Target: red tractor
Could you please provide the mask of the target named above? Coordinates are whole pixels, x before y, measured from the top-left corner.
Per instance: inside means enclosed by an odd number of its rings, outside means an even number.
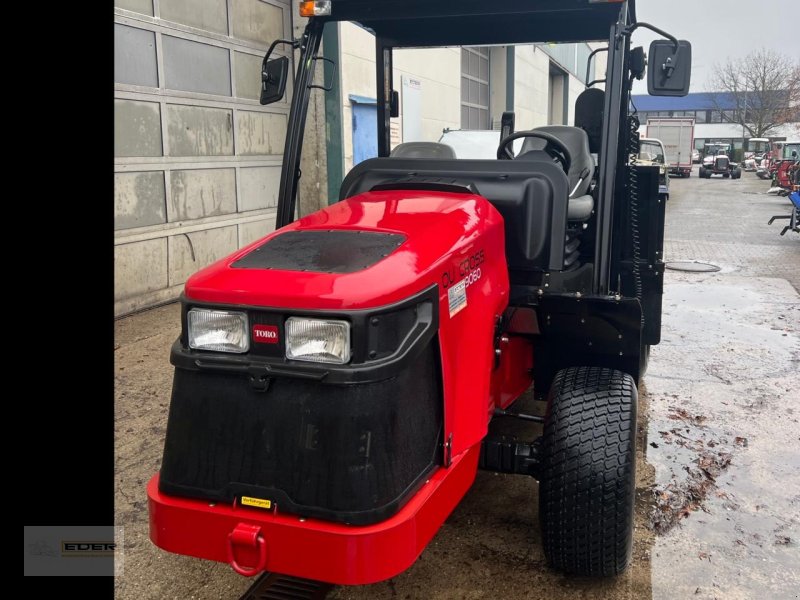
[[[282,170],[276,231],[189,278],[182,299],[182,332],[170,352],[175,371],[162,467],[149,483],[150,538],[169,552],[225,562],[245,576],[269,571],[339,584],[362,584],[388,579],[410,567],[472,485],[478,468],[537,477],[540,484],[539,512],[546,555],[552,567],[577,575],[608,576],[622,572],[631,560],[638,381],[646,367],[650,346],[659,343],[663,278],[664,202],[659,199],[659,167],[628,164],[627,157],[638,153],[637,118],[627,115],[632,81],[648,72],[648,87],[654,95],[686,95],[690,79],[691,45],[636,20],[634,1],[553,0],[432,2],[336,0],[300,4],[312,13],[301,39],[284,42],[300,49]],[[432,143],[390,149],[390,121],[398,106],[392,78],[392,48],[574,41],[608,41],[605,91],[590,85],[576,101],[574,127],[559,125],[515,133],[508,127],[493,159],[457,160],[448,146]],[[304,125],[323,28],[338,21],[356,21],[376,35],[379,157],[360,162],[344,179],[337,203],[294,221]],[[264,61],[262,102],[281,99],[288,75],[288,58],[268,59]],[[501,434],[508,417],[543,422],[543,435],[525,440]],[[544,417],[521,414],[516,401],[532,386],[547,406]],[[652,42],[647,66],[642,48],[631,48],[631,35],[641,26],[668,37]]]
[[[793,187],[792,174],[796,169],[798,162],[800,162],[800,141],[789,141],[787,142],[780,142],[776,144],[775,158],[772,160],[770,172],[772,177],[772,187],[769,192],[785,196],[792,192]]]

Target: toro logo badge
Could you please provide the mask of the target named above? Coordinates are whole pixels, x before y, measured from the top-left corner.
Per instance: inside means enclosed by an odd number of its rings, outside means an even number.
[[[278,331],[278,327],[274,325],[255,324],[253,328],[253,338],[256,343],[277,344],[279,340]]]

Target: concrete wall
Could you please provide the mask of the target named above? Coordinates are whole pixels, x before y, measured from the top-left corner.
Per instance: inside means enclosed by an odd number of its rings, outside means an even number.
[[[421,81],[422,132],[423,140],[438,141],[444,128],[460,128],[460,48],[443,48],[439,49],[400,49],[393,52],[393,80],[395,90],[401,91],[401,75],[407,75]],[[362,28],[350,23],[340,23],[341,81],[343,145],[345,173],[353,166],[352,105],[349,99],[350,94],[374,98],[376,89],[374,36]],[[392,120],[392,145],[402,142],[402,118],[403,102],[401,97],[399,118]]]
[[[489,109],[494,129],[499,129],[502,115],[506,110],[507,100],[507,47],[502,46],[490,48],[490,64],[489,77],[490,87],[489,92],[490,96]]]
[[[188,275],[272,230],[291,88],[284,101],[263,108],[258,102],[261,58],[272,39],[291,36],[291,13],[297,3],[281,0],[157,0],[115,0],[115,179],[114,202],[115,251],[115,313],[122,314],[177,297]]]
[[[327,185],[326,124],[324,91],[312,88],[310,95],[300,165],[302,175],[298,185],[296,216],[304,216],[314,212],[329,204]],[[301,38],[308,19],[300,17],[295,13],[293,17],[294,38]],[[324,71],[320,60],[315,73],[314,83],[324,86]],[[297,11],[297,3],[292,1],[289,7],[293,10]],[[323,56],[323,47],[321,43],[318,55]],[[299,51],[295,52],[295,58],[299,61]],[[277,192],[277,182],[274,190]]]
[[[575,105],[577,98],[586,88],[584,83],[572,76],[567,77],[568,104],[568,109],[567,124],[574,125],[575,117]]]
[[[548,124],[549,80],[549,68],[550,58],[540,49],[531,45],[515,46],[515,90],[514,95],[515,125],[516,131],[531,129]]]
[[[357,95],[374,98],[376,89],[374,36],[365,30],[350,23],[339,23],[339,29],[342,117],[342,144],[344,160],[344,175],[353,167],[352,106],[348,95]]]
[[[405,74],[421,81],[422,87],[422,131],[423,139],[429,141],[438,141],[444,128],[460,128],[460,101],[461,87],[460,78],[461,52],[460,48],[444,48],[440,49],[400,49],[393,53],[395,89],[400,89],[400,77]],[[401,106],[400,122],[402,122],[402,112],[403,104],[401,96]]]

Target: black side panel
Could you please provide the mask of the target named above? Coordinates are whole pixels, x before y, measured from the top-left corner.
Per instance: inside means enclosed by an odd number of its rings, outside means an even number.
[[[231,268],[256,269],[272,269],[294,271],[309,271],[327,273],[350,273],[366,269],[390,254],[405,241],[405,235],[352,230],[304,230],[286,232],[274,237],[251,251],[232,264]]]
[[[665,216],[665,202],[659,198],[658,187],[659,174],[657,166],[627,166],[626,169],[636,169],[636,191],[629,190],[630,177],[626,176],[626,188],[623,200],[619,203],[616,217],[617,229],[621,234],[616,236],[615,263],[612,270],[612,281],[621,281],[621,291],[624,297],[637,297],[637,289],[641,290],[641,301],[643,316],[642,344],[654,345],[660,343],[664,268],[663,255]],[[634,267],[634,237],[638,237],[639,248],[638,275],[640,281],[638,287]],[[634,193],[636,198],[636,210],[633,205]]]
[[[423,189],[433,180],[469,188],[490,201],[504,217],[506,232],[506,254],[510,269],[559,271],[564,269],[564,251],[569,190],[567,178],[562,169],[548,158],[544,160],[467,160],[383,158],[375,158],[361,162],[350,171],[343,182],[340,193],[340,200],[375,189],[397,189],[402,185],[408,189]]]
[[[554,376],[560,369],[576,366],[590,366],[612,368],[630,374],[635,380],[639,380],[641,345],[640,329],[641,313],[639,302],[632,298],[624,298],[589,296],[578,297],[572,294],[547,294],[540,298],[537,313],[541,335],[534,340],[534,379],[537,392],[546,392]]]
[[[412,364],[396,376],[373,384],[335,385],[293,378],[275,378],[264,393],[252,388],[246,375],[176,369],[159,488],[169,494],[228,502],[245,495],[274,501],[279,511],[355,524],[368,524],[384,520],[401,508],[439,462],[443,421],[438,356],[435,337]]]

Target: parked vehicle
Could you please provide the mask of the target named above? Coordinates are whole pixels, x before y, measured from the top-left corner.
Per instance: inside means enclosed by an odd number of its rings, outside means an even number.
[[[463,130],[445,129],[438,143],[449,145],[455,152],[456,158],[463,159],[496,159],[496,149],[501,139],[501,132],[496,130]]]
[[[792,182],[790,174],[793,170],[794,165],[800,160],[800,141],[787,141],[774,143],[773,157],[770,162],[769,177],[773,185],[767,193],[777,193],[781,195],[787,195],[792,189]]]
[[[645,138],[640,139],[640,150],[636,160],[636,164],[641,165],[657,166],[659,169],[659,194],[662,200],[669,200],[669,179],[665,162],[665,149],[661,141],[657,139]]]
[[[775,152],[774,147],[769,153],[767,153],[756,170],[757,177],[764,180],[772,180],[774,176],[775,159],[774,161]]]
[[[282,100],[291,61],[270,56],[278,42],[299,49],[277,203],[276,231],[195,274],[185,283],[180,332],[169,357],[175,369],[161,471],[148,484],[150,538],[161,549],[230,564],[241,575],[255,575],[265,570],[339,584],[369,584],[396,576],[415,561],[474,482],[478,469],[536,477],[544,554],[553,568],[580,576],[616,576],[631,563],[637,441],[637,384],[648,364],[649,347],[660,342],[663,284],[664,205],[656,196],[658,168],[628,164],[627,156],[639,153],[638,119],[627,114],[633,81],[646,75],[651,95],[687,95],[691,68],[691,44],[671,37],[634,49],[635,2],[333,1],[300,3],[301,15],[310,17],[299,40],[274,42],[262,65],[262,105]],[[552,126],[514,132],[513,118],[492,159],[457,159],[452,147],[428,141],[396,146],[390,155],[391,117],[399,111],[393,84],[392,48],[607,40],[607,75],[603,89],[588,87],[575,101],[575,126]],[[345,177],[334,204],[294,221],[305,120],[324,26],[354,20],[375,34],[378,157],[359,162]],[[548,398],[545,418],[521,413],[517,401],[535,381],[536,392]],[[543,421],[543,435],[530,440],[504,434],[504,423]]]
[[[692,163],[695,164],[699,164],[701,161],[701,155],[699,150],[698,149],[694,149],[693,151],[692,149]]]
[[[763,160],[768,159],[771,149],[771,143],[769,139],[765,138],[750,138],[747,142],[747,149],[743,154],[743,167],[745,171],[754,172],[761,166]]]
[[[783,142],[771,142],[769,146],[769,150],[765,153],[756,171],[757,176],[762,179],[771,180],[774,176],[776,168],[776,161],[780,160],[783,146]]]
[[[776,142],[775,160],[789,160],[796,161],[800,156],[800,140],[794,141]]]
[[[713,175],[722,175],[723,178],[728,178],[737,179],[741,178],[742,171],[738,164],[730,161],[731,145],[727,143],[715,142],[704,144],[703,153],[704,157],[698,173],[699,177],[704,178],[709,178]]]
[[[661,140],[666,151],[666,163],[669,174],[678,175],[682,177],[690,177],[692,170],[692,153],[694,145],[694,119],[688,118],[652,118],[647,120],[646,138]]]

